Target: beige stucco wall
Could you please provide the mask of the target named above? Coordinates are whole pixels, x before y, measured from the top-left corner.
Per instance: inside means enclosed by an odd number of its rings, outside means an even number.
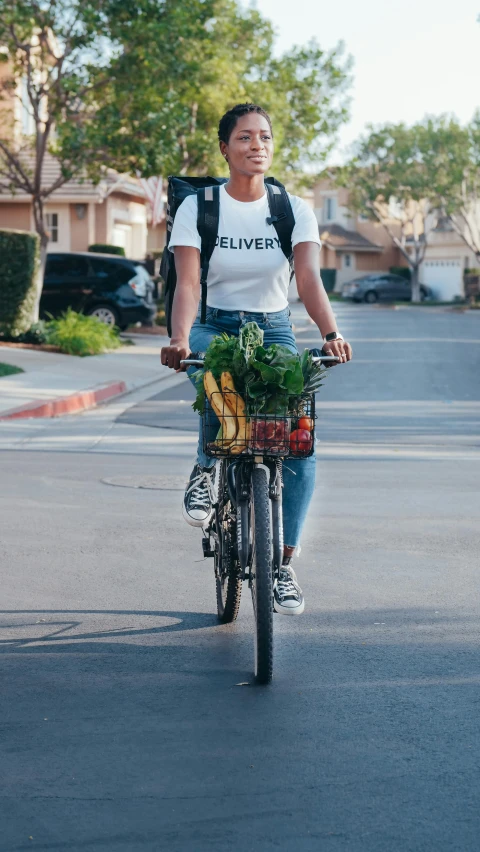
[[[151,226],[148,227],[147,236],[147,252],[156,251],[160,251],[164,249],[166,242],[166,220],[164,220],[154,228]]]
[[[94,243],[107,243],[107,229],[108,211],[107,207],[108,201],[103,202],[95,205],[95,236]]]
[[[85,205],[85,215],[83,219],[78,218],[76,210],[76,205],[70,203],[70,251],[87,251],[89,243],[89,217],[93,212],[93,205]]]
[[[346,206],[348,198],[348,189],[341,187],[336,187],[329,179],[323,178],[313,187],[313,206],[320,209],[323,205],[323,200],[326,195],[336,196],[339,206]]]
[[[358,252],[356,255],[356,268],[364,274],[371,272],[388,272],[391,266],[399,265],[396,261],[397,254],[387,250],[382,253],[364,252]]]
[[[384,246],[384,250],[380,256],[380,266],[372,265],[371,269],[375,270],[379,269],[388,271],[391,266],[406,265],[402,260],[401,255],[384,226],[377,222],[371,221],[356,220],[356,230],[367,239],[376,245]],[[396,237],[400,235],[400,226],[392,224],[392,229]],[[374,257],[370,253],[368,257]],[[367,268],[358,266],[358,268]]]
[[[147,250],[147,219],[145,203],[137,201],[120,193],[112,193],[107,202],[107,242],[114,244],[121,244],[118,240],[118,236],[124,236],[126,241],[126,252],[128,256],[139,259],[144,258]]]
[[[322,245],[321,254],[321,268],[339,268],[339,264],[340,262],[335,251],[325,245]]]
[[[28,203],[20,203],[10,202],[2,203],[0,198],[0,227],[31,231],[32,227],[31,216],[31,205]]]
[[[436,259],[451,258],[460,259],[464,267],[472,268],[478,266],[478,263],[473,252],[468,247],[461,237],[453,231],[442,231],[433,231],[429,236],[426,252],[426,259]]]

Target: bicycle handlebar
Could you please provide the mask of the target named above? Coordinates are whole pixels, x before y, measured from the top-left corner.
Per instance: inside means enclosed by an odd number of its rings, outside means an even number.
[[[195,366],[202,367],[204,364],[204,353],[191,353],[189,358],[181,360],[181,365],[188,366]],[[340,358],[337,356],[328,356],[320,354],[321,355],[314,355],[312,359],[316,362],[329,363],[336,362],[340,362]],[[310,350],[311,354],[321,352],[318,349]]]

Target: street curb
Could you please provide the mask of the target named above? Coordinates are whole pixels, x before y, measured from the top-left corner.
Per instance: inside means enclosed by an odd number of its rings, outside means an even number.
[[[93,408],[100,404],[117,396],[125,394],[128,390],[127,384],[123,381],[115,381],[95,388],[77,392],[66,397],[50,400],[40,403],[36,401],[0,414],[0,420],[35,418],[50,418],[73,413]]]

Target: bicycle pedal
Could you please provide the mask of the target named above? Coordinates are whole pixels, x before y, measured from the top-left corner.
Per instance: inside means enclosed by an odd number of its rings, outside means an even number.
[[[203,539],[202,537],[202,545],[203,553],[204,557],[214,557],[214,550],[211,549],[210,539],[208,537],[204,537]]]

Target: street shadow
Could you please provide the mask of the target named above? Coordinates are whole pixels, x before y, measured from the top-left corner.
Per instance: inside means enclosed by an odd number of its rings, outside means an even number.
[[[0,624],[0,630],[8,628],[17,628],[40,627],[43,623],[47,628],[49,623],[58,628],[46,634],[15,639],[0,639],[0,651],[4,645],[11,651],[13,645],[27,645],[40,642],[57,642],[62,639],[87,640],[151,635],[196,630],[214,627],[221,627],[215,614],[183,611],[105,610],[53,610],[39,609],[37,610],[0,610],[0,615],[23,616],[39,615],[46,616],[59,616],[64,617],[55,621],[49,620],[28,621],[20,623]],[[81,633],[74,633],[70,638],[67,634],[81,626],[83,619],[75,618],[65,618],[65,616],[80,616],[78,615],[123,616],[131,616],[175,619],[174,623],[165,624],[157,626],[108,630],[88,631]]]

